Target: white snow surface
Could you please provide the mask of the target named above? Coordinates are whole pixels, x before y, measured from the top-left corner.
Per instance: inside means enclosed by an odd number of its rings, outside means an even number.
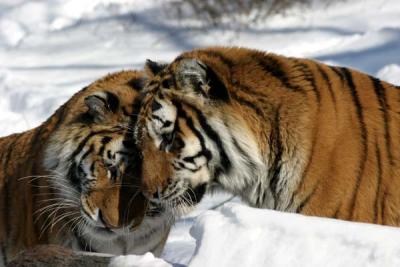
[[[203,28],[190,21],[180,22],[161,11],[165,1],[155,0],[0,0],[0,136],[27,130],[40,124],[74,93],[98,78],[117,70],[142,68],[146,58],[164,61],[170,61],[184,50],[213,45],[244,46],[291,56],[314,58],[327,63],[355,68],[395,84],[400,84],[400,0],[349,0],[327,7],[316,3],[312,8],[291,10],[288,16],[274,16],[267,21],[239,30],[231,30],[224,28]],[[162,259],[176,266],[186,265],[199,266],[399,266],[398,230],[387,227],[360,224],[252,209],[239,204],[229,204],[214,211],[207,210],[231,196],[224,194],[206,197],[197,209],[177,222],[168,240]],[[118,258],[127,266],[142,266],[152,261],[163,266],[164,262],[147,254],[142,257]],[[241,202],[236,198],[231,202]]]
[[[229,203],[222,207],[220,211],[206,211],[198,217],[190,232],[196,240],[196,251],[189,265],[193,267],[214,266],[274,266],[278,267],[291,266],[306,266],[310,267],[331,266],[349,266],[356,267],[379,266],[400,266],[400,232],[397,228],[377,226],[372,224],[352,223],[337,220],[320,218],[260,209],[251,208],[238,204]]]
[[[153,254],[150,252],[145,253],[147,254],[141,255],[131,255],[114,257],[111,261],[109,265],[109,267],[172,267],[172,265],[161,259],[157,258],[155,258]]]

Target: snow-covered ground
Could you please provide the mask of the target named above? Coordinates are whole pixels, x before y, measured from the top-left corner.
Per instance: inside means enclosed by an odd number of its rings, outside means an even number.
[[[75,92],[92,81],[110,72],[123,69],[141,68],[146,58],[169,61],[184,50],[211,45],[241,45],[293,56],[314,58],[328,63],[353,67],[400,85],[400,0],[350,0],[328,7],[316,4],[312,9],[294,10],[286,17],[276,16],[267,21],[244,30],[206,29],[195,26],[186,26],[161,12],[163,1],[157,0],[46,0],[37,1],[16,0],[0,0],[0,136],[28,129],[38,125]],[[168,241],[163,258],[172,263],[188,264],[194,254],[192,266],[233,266],[231,261],[236,260],[238,266],[253,266],[248,257],[264,257],[267,266],[314,266],[344,266],[333,257],[347,257],[350,266],[398,266],[400,251],[397,229],[338,222],[322,219],[307,219],[297,215],[282,215],[274,212],[253,210],[242,206],[229,206],[213,212],[203,212],[230,196],[220,195],[214,197],[207,197],[196,211],[177,222]],[[322,232],[325,226],[329,231],[326,236]],[[252,224],[247,217],[260,222]],[[319,257],[311,259],[312,251]],[[354,231],[340,230],[351,227]],[[209,260],[216,264],[205,265]],[[191,235],[188,231],[194,223]],[[333,233],[340,235],[335,240]],[[295,227],[292,221],[300,223]]]

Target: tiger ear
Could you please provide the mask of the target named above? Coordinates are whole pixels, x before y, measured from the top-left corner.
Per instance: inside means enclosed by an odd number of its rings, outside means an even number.
[[[114,94],[105,90],[104,92],[97,92],[84,98],[84,101],[88,109],[87,113],[93,118],[94,122],[98,123],[104,121],[109,114],[116,112],[119,106],[119,101],[118,97]]]
[[[161,63],[153,61],[149,59],[147,59],[144,67],[145,71],[148,75],[150,78],[158,74],[164,69],[166,68],[168,64],[164,63]]]
[[[197,94],[199,94],[207,98],[215,100],[226,101],[230,99],[228,90],[223,82],[214,71],[211,67],[200,61],[195,59],[182,59],[177,67],[177,79],[181,84],[183,90],[188,91],[192,91]]]

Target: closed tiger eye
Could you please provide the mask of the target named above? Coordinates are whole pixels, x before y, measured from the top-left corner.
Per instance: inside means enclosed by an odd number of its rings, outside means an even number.
[[[176,137],[173,141],[169,149],[170,152],[177,152],[181,150],[184,146],[184,143],[182,139],[178,137]]]
[[[173,143],[174,139],[174,134],[175,133],[172,132],[168,133],[162,134],[161,139],[162,137],[162,141],[160,145],[160,150],[164,151],[168,150],[168,147]]]

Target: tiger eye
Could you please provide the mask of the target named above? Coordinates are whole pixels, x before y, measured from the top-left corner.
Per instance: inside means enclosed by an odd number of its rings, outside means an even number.
[[[182,139],[178,137],[176,137],[173,142],[169,150],[171,151],[169,152],[177,152],[181,150],[184,146],[184,143]]]

